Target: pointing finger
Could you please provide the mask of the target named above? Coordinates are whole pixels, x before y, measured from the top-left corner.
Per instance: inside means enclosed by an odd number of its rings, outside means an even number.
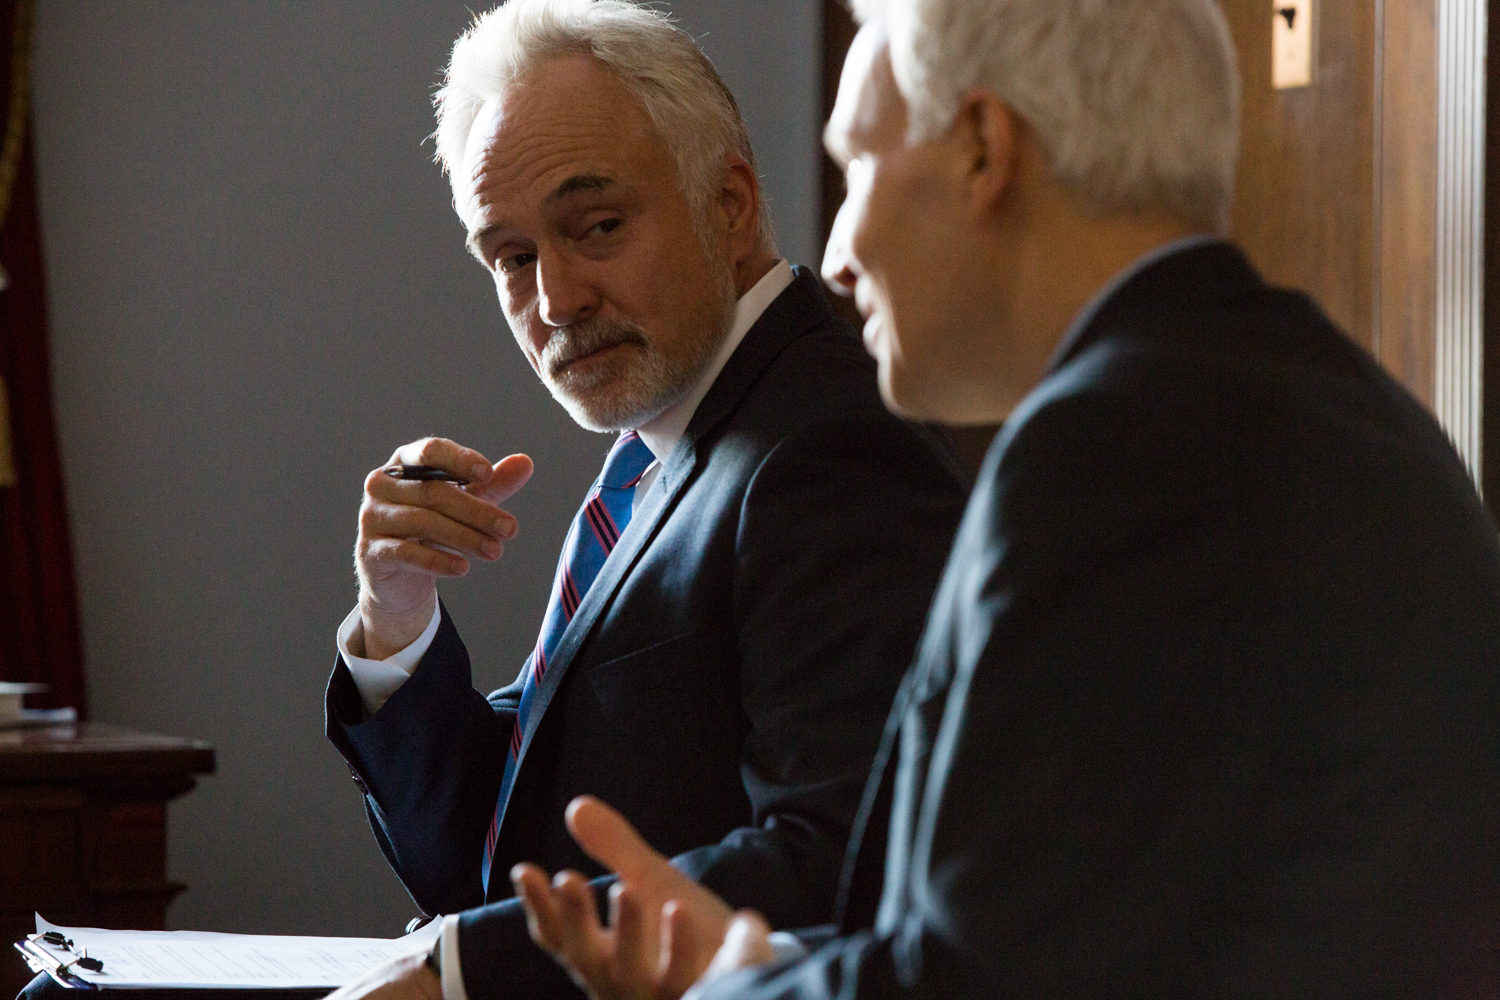
[[[666,887],[657,883],[675,884],[686,879],[669,865],[666,858],[650,847],[621,814],[592,796],[580,796],[570,803],[565,813],[565,820],[570,833],[581,848],[594,860],[625,879],[645,888],[658,891]]]

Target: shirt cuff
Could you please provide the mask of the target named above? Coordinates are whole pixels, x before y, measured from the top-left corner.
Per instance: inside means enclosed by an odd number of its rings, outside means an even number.
[[[797,936],[789,932],[779,931],[768,934],[768,942],[774,951],[774,957],[763,965],[787,965],[810,956],[809,950]],[[700,1000],[717,981],[730,973],[725,973],[712,980],[699,979],[682,996],[679,1000]],[[445,990],[444,1000],[455,1000],[448,997]]]
[[[468,1000],[462,976],[459,951],[459,916],[455,914],[443,917],[441,936],[442,943],[440,956],[441,966],[441,979],[443,1000]]]
[[[772,961],[779,963],[786,961],[803,959],[809,955],[808,949],[796,935],[783,931],[778,931],[768,934],[768,942],[776,954]]]
[[[368,659],[354,654],[350,651],[357,638],[359,647],[363,649],[362,621],[358,607],[350,612],[338,629],[337,638],[338,649],[369,714],[374,715],[403,683],[408,680],[435,637],[441,621],[440,606],[435,605],[433,616],[423,633],[408,646],[384,660]]]

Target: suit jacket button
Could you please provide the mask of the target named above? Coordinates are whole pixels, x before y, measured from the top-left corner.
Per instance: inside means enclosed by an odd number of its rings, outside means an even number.
[[[369,794],[366,785],[363,780],[351,764],[349,768],[350,775],[354,783],[362,794]]]

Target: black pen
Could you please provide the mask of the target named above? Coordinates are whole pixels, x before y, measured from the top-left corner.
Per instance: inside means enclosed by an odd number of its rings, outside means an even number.
[[[387,467],[383,470],[384,474],[396,479],[411,481],[434,481],[465,485],[469,484],[470,480],[430,466],[418,465],[397,464]]]

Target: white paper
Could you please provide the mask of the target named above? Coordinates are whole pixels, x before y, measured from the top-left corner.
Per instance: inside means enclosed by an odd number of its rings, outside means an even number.
[[[72,962],[86,948],[88,956],[103,961],[103,970],[95,973],[70,964],[69,973],[93,985],[116,988],[244,988],[268,989],[335,988],[345,985],[374,967],[401,956],[428,951],[441,931],[442,920],[435,920],[414,933],[397,939],[270,936],[178,931],[120,931],[56,926],[36,915],[37,933],[57,932],[74,942],[69,951],[38,941],[34,943],[62,962]]]

